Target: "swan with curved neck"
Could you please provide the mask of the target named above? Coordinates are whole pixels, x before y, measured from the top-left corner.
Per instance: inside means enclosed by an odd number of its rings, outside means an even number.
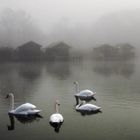
[[[85,90],[81,90],[80,92],[79,88],[79,84],[76,80],[74,83],[76,91],[75,98],[76,98],[76,102],[78,102],[78,98],[82,100],[93,100],[91,99],[96,100],[94,96],[96,93],[97,92],[92,92],[92,91],[87,89]]]
[[[101,107],[99,107],[93,104],[87,103],[84,101],[83,102],[77,105],[76,106],[76,110],[79,111],[84,111],[91,112],[100,111]]]
[[[25,103],[21,105],[16,108],[14,108],[14,94],[12,93],[8,93],[10,94],[7,94],[6,98],[10,98],[10,109],[8,113],[10,114],[17,115],[33,115],[37,114],[42,110],[37,110],[35,105],[34,105],[30,103]]]
[[[58,100],[56,100],[55,105],[55,109],[56,113],[52,114],[50,117],[50,123],[53,124],[58,124],[63,122],[64,120],[63,116],[59,113],[59,108],[60,104]]]

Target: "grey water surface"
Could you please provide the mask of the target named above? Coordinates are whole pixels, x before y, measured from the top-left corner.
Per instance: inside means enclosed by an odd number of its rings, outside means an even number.
[[[49,140],[73,140],[77,139],[82,140],[84,139],[89,140],[140,140],[140,67],[140,61],[131,61],[117,62],[119,61],[107,62],[84,61],[82,62],[60,62],[38,63],[8,63],[0,64],[0,139],[3,140]],[[96,96],[97,101],[91,101],[89,102],[102,107],[102,111],[103,112],[89,115],[83,115],[79,112],[75,112],[75,100],[74,96],[75,92],[74,81],[78,81],[80,85],[80,89],[88,89],[96,91]],[[13,92],[15,96],[15,107],[23,103],[28,102],[36,105],[38,109],[43,111],[39,114],[43,117],[31,118],[23,118],[10,117],[8,116],[9,104],[9,100],[5,99],[6,93]],[[57,129],[53,128],[49,123],[49,118],[51,114],[55,112],[54,107],[54,103],[57,98],[60,102],[60,112],[64,118],[64,123]]]

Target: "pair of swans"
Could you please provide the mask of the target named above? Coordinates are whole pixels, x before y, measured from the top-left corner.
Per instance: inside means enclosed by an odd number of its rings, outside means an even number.
[[[97,92],[92,92],[92,91],[87,89],[85,90],[79,91],[79,84],[76,80],[76,82],[74,82],[76,88],[76,92],[75,96],[76,100],[76,110],[79,111],[93,112],[100,111],[101,107],[99,107],[95,105],[88,103],[86,103],[85,101],[81,101],[83,102],[79,104],[79,98],[80,100],[84,100],[88,101],[93,99],[96,100],[96,98],[94,97],[96,93]]]
[[[10,104],[11,104],[10,109],[8,112],[10,115],[22,116],[26,115],[24,116],[31,115],[36,115],[40,112],[42,111],[37,109],[36,110],[36,106],[30,103],[25,103],[21,105],[16,108],[14,108],[14,97],[13,93],[9,93],[6,97],[6,98],[10,98],[11,99]],[[62,123],[64,119],[63,120],[63,116],[59,113],[58,106],[60,105],[58,100],[57,99],[55,105],[56,113],[52,114],[50,117],[50,123]]]

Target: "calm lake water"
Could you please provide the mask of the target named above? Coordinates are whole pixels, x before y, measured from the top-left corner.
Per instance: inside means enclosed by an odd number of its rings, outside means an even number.
[[[90,140],[140,140],[140,61],[122,62],[99,62],[86,61],[82,62],[65,62],[35,63],[12,63],[0,64],[0,134],[0,140],[14,140],[18,139],[23,140],[63,140],[72,140],[77,139],[81,140],[85,139]],[[81,113],[75,111],[75,100],[74,96],[75,92],[74,81],[79,81],[80,89],[89,89],[97,91],[96,97],[97,101],[90,101],[94,104],[102,107],[102,113],[93,114],[91,115],[81,115]],[[13,92],[15,96],[15,107],[23,103],[28,102],[35,104],[37,108],[43,110],[40,114],[43,118],[32,118],[23,120],[19,118],[9,118],[8,114],[9,106],[9,100],[5,99],[6,93]],[[54,107],[54,103],[57,98],[60,102],[60,112],[64,117],[64,122],[58,130],[54,129],[49,123],[49,118],[51,114],[55,112]]]

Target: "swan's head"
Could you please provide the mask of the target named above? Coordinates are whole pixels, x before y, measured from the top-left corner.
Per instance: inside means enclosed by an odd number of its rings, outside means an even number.
[[[10,93],[6,95],[6,98],[13,97],[14,96],[13,93]]]
[[[79,107],[85,104],[87,102],[83,100],[79,105]]]
[[[84,99],[82,102],[82,105],[86,103],[86,101]]]
[[[73,84],[78,85],[78,81],[74,81]]]
[[[60,105],[59,100],[55,100],[57,101],[55,103],[59,106]]]

